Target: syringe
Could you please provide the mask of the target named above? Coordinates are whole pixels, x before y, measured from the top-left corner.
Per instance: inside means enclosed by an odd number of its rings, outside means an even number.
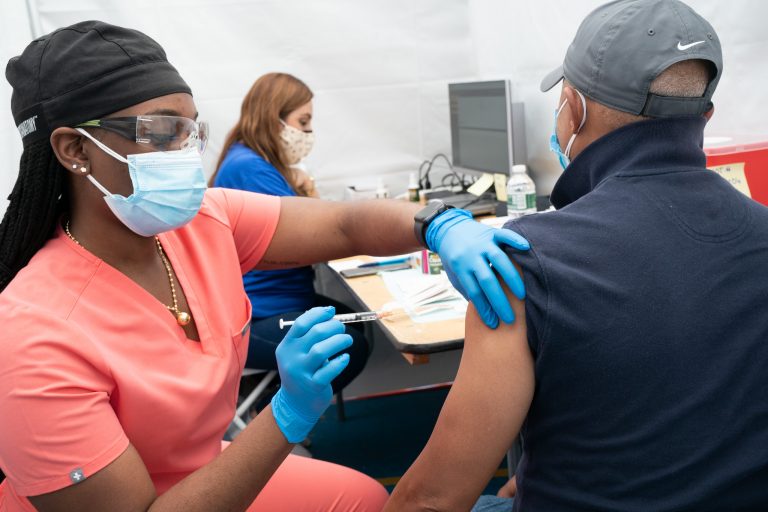
[[[368,311],[366,312],[350,313],[334,315],[332,318],[342,323],[348,323],[372,321],[389,316],[393,313],[388,311],[384,312]],[[295,320],[287,320],[279,319],[279,325],[280,329],[294,324]]]

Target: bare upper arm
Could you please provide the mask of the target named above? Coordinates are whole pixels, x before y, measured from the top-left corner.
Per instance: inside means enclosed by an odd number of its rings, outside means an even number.
[[[488,329],[470,304],[466,317],[465,345],[456,379],[447,398],[428,444],[396,489],[387,508],[393,510],[469,510],[493,474],[517,435],[531,403],[534,387],[533,359],[527,342],[524,305],[505,288],[516,315],[516,321],[513,325],[502,324],[495,330]]]
[[[402,201],[377,200],[337,202],[295,197],[281,197],[281,210],[276,230],[267,250],[256,268],[261,269],[289,268],[361,254],[380,255],[399,254],[416,250],[420,247],[413,230],[413,218],[420,205]]]
[[[349,255],[352,251],[347,238],[341,231],[342,220],[346,210],[343,204],[315,199],[290,197],[281,197],[281,206],[280,215],[275,233],[266,252],[256,268],[265,269],[296,267]]]
[[[30,502],[41,512],[92,511],[134,512],[147,510],[156,497],[156,491],[141,457],[133,446],[129,445],[127,449],[111,463],[82,482],[50,493],[29,497]]]

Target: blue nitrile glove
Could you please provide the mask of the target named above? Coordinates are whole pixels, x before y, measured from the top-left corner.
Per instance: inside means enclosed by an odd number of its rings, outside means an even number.
[[[349,362],[349,355],[345,353],[333,359],[328,359],[352,345],[352,337],[344,333],[345,329],[344,324],[332,319],[335,312],[333,307],[316,307],[299,316],[275,351],[281,382],[281,387],[271,401],[272,412],[278,426],[289,442],[297,443],[305,439],[331,401],[332,397],[331,381],[345,369]]]
[[[484,323],[491,328],[497,327],[499,318],[506,323],[513,323],[514,313],[500,284],[493,271],[498,272],[515,296],[522,300],[526,296],[522,279],[507,255],[499,246],[504,243],[518,250],[528,250],[530,246],[527,240],[512,230],[493,228],[473,220],[470,211],[458,209],[450,209],[437,216],[428,226],[425,239],[430,250],[438,253],[451,283],[462,295],[473,303]]]

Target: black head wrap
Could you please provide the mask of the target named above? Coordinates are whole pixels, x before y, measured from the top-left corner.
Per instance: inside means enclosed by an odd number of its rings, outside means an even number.
[[[173,93],[191,93],[190,89],[174,67],[168,62],[163,48],[154,40],[141,32],[112,25],[98,21],[84,21],[55,31],[31,42],[20,56],[10,59],[6,68],[6,77],[13,88],[11,109],[24,144],[45,138],[57,127],[70,126],[106,115],[153,98]]]

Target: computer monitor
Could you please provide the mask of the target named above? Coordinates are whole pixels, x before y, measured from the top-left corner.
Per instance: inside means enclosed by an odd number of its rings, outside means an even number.
[[[489,81],[449,84],[450,121],[453,165],[459,172],[494,173],[509,174],[513,165],[526,163],[526,159],[523,104],[511,102],[511,86],[508,80]]]

